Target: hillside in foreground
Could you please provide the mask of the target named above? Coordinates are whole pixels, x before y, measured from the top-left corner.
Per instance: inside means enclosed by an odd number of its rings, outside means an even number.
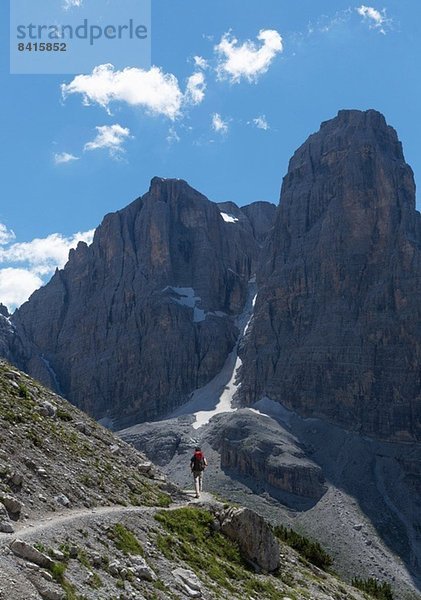
[[[137,600],[202,598],[285,599],[299,600],[307,598],[360,600],[368,597],[327,571],[329,560],[318,545],[301,540],[300,553],[284,542],[285,532],[278,531],[279,536],[254,512],[220,503],[209,494],[196,501],[165,479],[141,454],[52,392],[6,363],[0,362],[0,597],[16,600],[57,599],[130,599]]]

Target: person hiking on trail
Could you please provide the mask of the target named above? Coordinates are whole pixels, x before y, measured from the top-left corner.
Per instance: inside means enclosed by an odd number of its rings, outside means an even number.
[[[203,482],[203,472],[207,465],[207,461],[200,447],[196,447],[190,463],[191,469],[194,479],[195,488],[196,494],[196,498],[199,498],[200,494],[202,490]]]

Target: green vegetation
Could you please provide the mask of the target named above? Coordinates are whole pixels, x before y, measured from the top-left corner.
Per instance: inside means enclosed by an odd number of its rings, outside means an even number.
[[[67,563],[55,562],[50,569],[50,571],[54,579],[62,588],[66,594],[66,600],[81,600],[81,597],[77,595],[75,586],[68,581],[65,577],[65,573],[67,568]]]
[[[177,558],[187,563],[200,578],[209,577],[218,587],[233,593],[243,590],[250,595],[255,595],[270,600],[275,600],[279,598],[279,591],[268,578],[262,580],[252,572],[242,558],[237,545],[218,532],[213,529],[214,518],[208,511],[197,508],[182,508],[174,510],[158,512],[155,518],[168,533],[157,535],[156,543],[159,550],[168,559],[173,560]]]
[[[321,569],[326,570],[331,566],[333,561],[331,557],[321,546],[318,542],[309,539],[299,534],[293,530],[281,525],[274,527],[274,532],[277,537],[294,549],[304,558],[308,561]]]
[[[66,411],[60,408],[58,408],[56,413],[57,417],[58,418],[63,421],[69,422],[73,420],[73,417]]]
[[[90,587],[91,587],[94,589],[98,589],[102,587],[103,585],[102,581],[100,577],[97,573],[93,573],[91,578],[89,582]]]
[[[46,553],[46,548],[42,543],[38,543],[38,542],[34,544],[34,548],[40,552],[42,553]]]
[[[29,391],[26,385],[19,383],[19,396],[27,400],[31,400],[31,396]]]
[[[39,434],[35,429],[29,429],[27,432],[27,436],[28,438],[34,445],[35,446],[39,448],[42,448],[43,444],[43,440]]]
[[[133,490],[129,494],[129,500],[132,505],[137,506],[156,506],[166,508],[173,502],[171,496],[161,491],[157,485],[153,485],[148,482],[143,481],[136,478],[133,482],[136,484]]]
[[[80,563],[88,569],[91,569],[91,565],[88,557],[86,553],[83,549],[79,549],[78,552],[77,558]]]
[[[144,556],[144,551],[140,543],[131,531],[129,530],[121,524],[117,523],[109,533],[108,536],[114,543],[117,548],[125,554],[139,555]]]
[[[363,579],[357,578],[352,579],[352,585],[358,589],[367,593],[373,597],[382,600],[393,600],[393,596],[391,587],[389,583],[385,582],[379,582],[375,579],[371,578]]]
[[[67,566],[65,563],[56,562],[55,561],[50,569],[50,571],[55,581],[56,581],[62,585],[63,584],[65,580],[64,576]]]

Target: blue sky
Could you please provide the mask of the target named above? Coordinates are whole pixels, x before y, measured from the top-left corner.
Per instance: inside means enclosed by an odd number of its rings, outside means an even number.
[[[119,209],[146,191],[153,175],[183,178],[214,201],[231,200],[241,205],[260,199],[278,203],[281,182],[293,151],[325,120],[334,116],[341,108],[376,109],[382,111],[403,142],[406,159],[414,170],[416,181],[421,177],[420,124],[421,4],[416,0],[391,0],[361,3],[302,0],[261,0],[252,3],[239,0],[152,0],[152,70],[141,69],[131,60],[123,66],[86,73],[84,79],[75,75],[9,75],[9,25],[8,1],[0,4],[1,43],[0,64],[1,165],[0,250],[0,299],[12,308],[24,300],[35,287],[49,278],[56,265],[63,265],[68,249],[81,236],[87,239],[106,213]],[[83,10],[84,0],[60,0],[79,4],[70,10]]]

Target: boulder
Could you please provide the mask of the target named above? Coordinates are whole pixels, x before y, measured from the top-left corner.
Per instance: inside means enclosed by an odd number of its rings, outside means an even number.
[[[54,499],[58,504],[67,508],[70,507],[71,503],[69,499],[66,495],[62,494],[55,496]]]
[[[0,494],[0,501],[6,508],[9,514],[13,517],[18,518],[24,506],[24,504],[13,496],[6,494]]]
[[[174,570],[173,569],[172,573],[174,577],[179,583],[186,594],[191,598],[202,598],[202,589],[200,580],[194,572],[188,569],[178,568]]]
[[[13,525],[10,520],[9,515],[4,504],[0,502],[0,532],[5,533],[13,533],[14,529]]]
[[[157,580],[157,577],[153,570],[149,567],[145,560],[140,556],[131,556],[131,562],[135,575],[141,579],[152,582]]]
[[[270,527],[266,521],[259,515],[253,511],[247,508],[230,508],[218,515],[221,525],[221,530],[223,534],[238,544],[241,553],[244,559],[252,565],[256,570],[260,570],[264,572],[272,572],[278,569],[280,564],[280,549],[279,544]]]
[[[10,548],[15,555],[23,559],[31,562],[43,568],[51,569],[54,563],[48,556],[41,552],[31,545],[21,540],[18,539],[11,541]]]
[[[46,580],[41,573],[31,573],[28,578],[37,590],[41,597],[45,600],[65,600],[67,596],[66,592],[58,586],[58,585]]]
[[[38,409],[38,412],[43,416],[48,417],[55,418],[57,413],[57,407],[55,406],[51,403],[47,401],[43,401],[40,405]]]

